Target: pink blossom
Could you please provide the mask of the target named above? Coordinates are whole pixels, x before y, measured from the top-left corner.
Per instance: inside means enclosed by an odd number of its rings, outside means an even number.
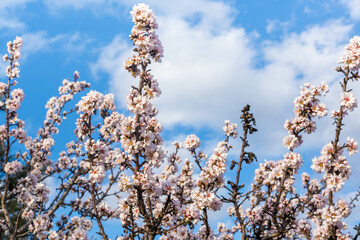
[[[345,51],[341,58],[340,59],[339,63],[343,65],[343,67],[348,68],[353,71],[357,71],[359,69],[360,63],[360,37],[358,36],[354,36],[350,41],[348,45],[345,47]]]
[[[192,151],[199,147],[200,145],[200,141],[198,137],[196,135],[192,134],[187,136],[184,142],[184,147],[190,151]]]
[[[352,111],[357,107],[357,100],[355,98],[353,93],[349,92],[344,92],[340,94],[341,96],[340,103],[343,107],[351,112]]]
[[[224,131],[226,136],[227,136],[231,137],[236,138],[238,134],[237,131],[237,124],[233,123],[229,123],[231,122],[228,120],[225,121],[225,126],[223,128]]]
[[[103,166],[99,165],[101,166],[95,166],[90,170],[89,174],[89,178],[91,182],[96,183],[101,183],[106,176],[106,172]]]
[[[347,140],[346,147],[349,152],[350,157],[351,156],[358,152],[358,142],[356,142],[353,138],[347,137]]]
[[[9,162],[5,164],[4,170],[6,174],[10,175],[15,174],[20,171],[22,170],[23,166],[19,161],[15,160],[10,162]]]

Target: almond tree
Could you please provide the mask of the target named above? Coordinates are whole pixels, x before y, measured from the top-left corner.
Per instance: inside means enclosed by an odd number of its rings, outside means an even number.
[[[319,180],[310,178],[309,174],[302,173],[303,191],[297,191],[294,187],[295,180],[303,162],[301,154],[294,151],[303,143],[303,133],[312,134],[316,129],[315,117],[324,117],[327,113],[326,107],[319,99],[329,90],[325,81],[317,86],[305,83],[294,103],[294,118],[286,121],[284,126],[288,133],[283,142],[288,151],[281,160],[260,163],[249,191],[244,190],[245,183],[241,177],[244,166],[257,160],[255,153],[248,151],[250,135],[257,132],[255,119],[249,105],[245,106],[240,117],[242,125],[240,156],[238,160],[227,161],[232,149],[231,141],[239,136],[236,124],[225,120],[224,140],[219,142],[209,157],[201,149],[200,139],[191,133],[183,143],[174,142],[175,152],[169,153],[164,149],[161,135],[162,125],[156,117],[158,112],[152,101],[161,94],[159,83],[151,73],[150,64],[162,61],[163,49],[156,33],[158,27],[155,16],[146,4],[134,5],[131,13],[134,24],[130,37],[133,42],[135,54],[124,63],[124,67],[135,79],[127,97],[128,116],[116,112],[113,94],[103,94],[92,89],[76,104],[72,103],[75,95],[88,89],[91,85],[80,80],[79,72],[75,71],[73,80],[65,79],[59,89],[59,96],[50,98],[46,105],[47,111],[45,121],[35,137],[29,137],[24,129],[25,122],[18,117],[18,111],[24,98],[23,90],[16,88],[18,83],[22,41],[19,37],[7,44],[8,51],[3,60],[9,63],[6,71],[8,81],[0,84],[0,92],[3,97],[0,106],[3,116],[0,127],[0,140],[4,154],[0,164],[1,176],[0,201],[0,233],[8,239],[87,239],[88,232],[94,228],[102,239],[109,239],[109,231],[106,222],[110,219],[118,219],[119,227],[116,239],[162,239],[310,239],[356,239],[360,234],[360,226],[356,227],[356,235],[352,236],[346,232],[347,227],[343,219],[351,213],[349,203],[335,196],[343,187],[351,172],[350,165],[343,154],[346,149],[351,156],[357,152],[358,143],[352,137],[341,143],[340,137],[344,117],[357,106],[356,98],[349,87],[350,82],[359,79],[360,55],[360,37],[354,37],[346,48],[337,71],[344,75],[339,110],[331,112],[335,127],[335,138],[324,146],[319,157],[313,159],[312,169],[324,176]],[[59,133],[59,125],[71,114],[77,116],[74,140],[67,143],[66,148],[55,157],[52,150],[56,143],[52,136]],[[229,206],[227,211],[234,224],[229,226],[219,222],[216,228],[209,212],[225,211],[224,202]],[[191,154],[192,159],[182,159],[180,152],[181,147]],[[49,189],[46,183],[50,180],[57,181],[57,189]],[[109,205],[109,198],[115,197],[119,204],[115,207]],[[14,212],[9,204],[15,200],[17,207]],[[249,202],[250,207],[244,209],[245,202]],[[226,173],[235,171],[233,178]],[[50,200],[50,191],[55,194]]]

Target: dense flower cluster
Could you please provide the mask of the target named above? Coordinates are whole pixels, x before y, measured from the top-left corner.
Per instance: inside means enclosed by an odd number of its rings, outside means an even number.
[[[355,98],[354,94],[349,92],[344,92],[339,95],[341,96],[340,103],[344,110],[343,110],[345,115],[346,113],[347,110],[351,112],[357,107],[357,100]]]
[[[143,66],[144,63],[150,63],[152,59],[156,62],[161,62],[161,58],[163,57],[163,49],[162,45],[155,32],[158,27],[155,16],[146,4],[141,3],[134,6],[132,11],[130,12],[132,16],[132,21],[134,22],[134,26],[131,32],[130,38],[134,43],[135,46],[134,51],[138,53],[138,55],[135,55],[128,59],[124,64],[124,68],[127,70],[135,77],[140,74],[140,66]]]
[[[226,170],[226,165],[227,155],[229,148],[226,142],[220,142],[214,150],[213,154],[207,159],[206,165],[201,169],[200,176],[196,183],[198,188],[192,194],[192,199],[194,199],[196,206],[200,209],[208,208],[211,210],[216,211],[220,210],[222,204],[220,200],[216,195],[216,190],[221,188],[224,184],[224,174]],[[191,148],[192,150],[195,148]]]
[[[187,137],[184,142],[184,147],[190,151],[195,149],[199,147],[200,147],[200,142],[199,138],[196,135],[192,134],[188,136]]]
[[[233,123],[229,123],[231,122],[228,120],[225,121],[225,126],[223,128],[224,132],[225,130],[225,135],[231,137],[236,138],[238,136],[237,129],[237,124]]]
[[[3,55],[3,60],[6,61],[10,60],[10,64],[6,69],[6,75],[11,79],[18,78],[20,70],[18,68],[20,65],[18,61],[20,59],[21,55],[21,48],[23,43],[22,38],[18,37],[16,37],[16,38],[13,42],[9,41],[7,44],[7,48],[8,54]]]
[[[352,71],[358,71],[358,70],[360,66],[360,37],[358,36],[354,36],[350,41],[350,43],[345,47],[345,51],[343,55],[340,59],[339,63],[344,67],[349,69]]]
[[[325,173],[323,178],[326,183],[329,190],[338,191],[342,188],[345,182],[349,177],[351,173],[351,169],[348,162],[343,154],[343,150],[339,149],[340,150],[335,151],[333,144],[327,143],[320,152],[322,155],[318,157],[313,159],[312,169],[320,174],[321,172]],[[355,141],[353,145],[357,144]],[[337,147],[339,148],[339,144]]]
[[[291,121],[287,120],[284,125],[285,129],[288,130],[289,135],[283,139],[283,145],[292,150],[302,144],[302,136],[299,134],[303,131],[305,131],[309,134],[315,131],[316,125],[312,118],[316,116],[320,118],[327,114],[327,110],[325,105],[319,101],[318,97],[322,94],[323,96],[328,90],[328,86],[324,81],[318,86],[313,86],[308,83],[304,84],[304,88],[301,88],[300,94],[301,95],[294,100],[294,109],[295,117]]]
[[[18,118],[18,111],[24,98],[24,92],[16,86],[20,71],[18,61],[21,55],[22,40],[18,37],[8,44],[8,53],[2,58],[9,63],[6,72],[9,81],[0,84],[0,111],[4,112],[4,117],[0,125],[0,142],[4,157],[0,161],[0,236],[9,239],[35,238],[56,240],[65,239],[89,239],[88,232],[95,228],[102,239],[109,239],[105,222],[110,219],[119,224],[117,239],[203,240],[262,239],[352,239],[344,220],[351,212],[350,203],[334,195],[343,188],[352,171],[350,165],[344,154],[346,149],[350,156],[358,152],[358,143],[350,136],[342,143],[339,136],[343,127],[343,118],[357,107],[355,96],[348,87],[349,80],[356,80],[359,67],[359,37],[352,38],[340,62],[343,68],[336,69],[346,75],[341,83],[340,108],[332,113],[336,132],[335,137],[321,149],[320,156],[313,158],[311,169],[322,175],[321,179],[311,179],[308,173],[302,173],[301,180],[305,190],[301,193],[294,187],[296,175],[303,164],[303,156],[293,151],[303,143],[302,133],[312,134],[316,129],[315,117],[324,117],[327,113],[326,106],[318,100],[330,88],[323,82],[317,86],[306,83],[294,101],[294,118],[286,121],[284,126],[288,133],[282,144],[290,150],[278,161],[263,161],[256,170],[253,184],[246,187],[242,181],[244,164],[251,164],[257,160],[255,153],[246,150],[250,147],[248,136],[257,131],[255,119],[248,105],[244,107],[240,116],[242,127],[240,157],[235,160],[229,160],[233,146],[230,141],[239,137],[237,124],[225,121],[224,128],[224,141],[220,141],[209,156],[200,149],[200,138],[193,134],[188,135],[183,142],[174,141],[175,152],[168,153],[163,146],[162,125],[157,118],[158,111],[152,101],[162,94],[158,82],[150,72],[149,65],[153,62],[160,62],[163,55],[162,45],[155,32],[157,28],[156,17],[146,4],[137,4],[131,12],[134,25],[130,37],[134,45],[134,55],[122,65],[135,78],[139,79],[137,86],[132,86],[126,99],[128,115],[117,112],[112,94],[103,94],[92,89],[75,104],[70,105],[75,95],[86,90],[91,85],[79,80],[81,75],[75,70],[73,80],[65,79],[59,89],[59,95],[49,99],[46,105],[46,118],[34,139],[26,134],[24,121]],[[72,140],[66,143],[66,148],[55,157],[54,150],[55,144],[54,135],[59,133],[59,127],[70,113],[77,116]],[[211,212],[224,211],[225,205],[230,219],[226,224],[219,222],[214,226]],[[180,154],[185,149],[191,157],[183,159]],[[48,182],[56,182],[56,189],[49,189]],[[236,172],[226,175],[228,169]],[[360,228],[354,237],[360,236]]]
[[[16,160],[11,162],[6,163],[4,168],[4,172],[9,175],[15,174],[20,171],[21,171],[23,166],[19,161]]]
[[[314,237],[318,239],[336,238],[343,239],[351,239],[349,234],[345,234],[341,231],[348,229],[343,219],[349,215],[351,211],[348,203],[344,200],[340,199],[335,203],[334,194],[342,189],[346,181],[350,176],[352,171],[349,162],[343,154],[343,150],[347,149],[350,156],[355,154],[358,150],[357,148],[358,144],[354,139],[347,137],[346,143],[341,144],[339,138],[343,123],[343,119],[348,113],[353,111],[357,106],[357,101],[354,95],[348,87],[348,81],[356,75],[349,76],[349,71],[343,71],[345,78],[341,84],[343,92],[340,95],[340,109],[333,112],[332,116],[336,125],[336,132],[335,139],[324,146],[320,152],[320,156],[313,159],[312,169],[317,172],[323,174],[321,181],[324,186],[319,191],[320,185],[316,183],[318,189],[315,191],[317,200],[311,203],[315,205],[316,209],[311,212],[312,216],[311,219],[316,225],[314,232]],[[358,37],[352,39],[347,47],[347,51],[344,56],[349,58],[346,62],[350,65],[343,65],[353,71],[357,71],[358,67],[355,62],[356,48]],[[307,184],[309,191],[312,184]],[[353,46],[354,48],[352,52],[348,52]]]

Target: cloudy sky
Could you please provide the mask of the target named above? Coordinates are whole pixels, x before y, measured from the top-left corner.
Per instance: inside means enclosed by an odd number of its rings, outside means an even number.
[[[303,83],[310,82],[316,84],[326,80],[330,85],[330,92],[324,99],[330,110],[338,108],[340,75],[334,71],[346,43],[360,31],[360,2],[356,0],[294,0],[290,1],[272,0],[152,0],[146,1],[158,17],[159,29],[158,33],[166,51],[163,63],[152,66],[153,73],[160,83],[163,93],[157,102],[159,117],[165,128],[164,137],[167,144],[176,139],[182,141],[187,134],[196,133],[201,137],[204,149],[209,153],[222,137],[222,124],[227,119],[239,123],[240,111],[245,104],[250,104],[257,120],[259,132],[251,138],[251,146],[261,161],[265,159],[279,159],[287,151],[282,145],[282,137],[286,135],[283,124],[286,119],[293,116],[292,103]],[[131,43],[128,38],[132,25],[129,12],[136,1],[122,0],[1,0],[0,5],[0,50],[5,54],[7,41],[12,40],[17,36],[23,36],[24,44],[19,86],[24,89],[26,95],[20,117],[25,119],[30,135],[34,135],[45,114],[44,106],[48,98],[56,94],[62,79],[70,77],[75,70],[79,70],[81,78],[90,82],[93,89],[106,93],[111,92],[115,95],[120,111],[126,112],[125,96],[134,81],[122,67],[122,62],[131,55]],[[308,170],[312,158],[318,154],[322,146],[333,138],[335,130],[328,118],[320,120],[317,133],[305,138],[305,143],[299,150],[304,156],[304,168]],[[345,119],[346,125],[342,139],[349,135],[360,140],[360,110],[358,109]],[[359,178],[354,174],[343,194],[350,197],[359,184]],[[360,171],[360,160],[356,156],[350,160],[354,172]],[[70,139],[69,135],[57,139],[61,145]],[[359,83],[353,83],[354,93],[359,96]],[[67,123],[64,130],[72,131],[74,123]],[[256,165],[248,170],[250,176]],[[2,70],[0,76],[4,79],[5,74]]]

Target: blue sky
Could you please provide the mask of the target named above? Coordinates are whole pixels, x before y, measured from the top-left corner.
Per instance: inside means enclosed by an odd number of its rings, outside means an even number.
[[[318,83],[326,80],[330,85],[330,92],[324,100],[330,110],[337,109],[339,97],[339,86],[336,82],[342,77],[333,70],[346,44],[353,35],[358,35],[360,30],[360,2],[356,0],[293,0],[289,1],[273,0],[239,0],[235,1],[185,0],[153,0],[147,2],[158,17],[159,35],[165,49],[164,63],[153,65],[153,72],[164,92],[157,102],[160,120],[164,123],[164,137],[166,145],[177,139],[183,141],[187,134],[196,133],[202,138],[204,151],[210,154],[217,141],[222,140],[222,122],[227,119],[238,123],[240,111],[245,104],[250,103],[257,120],[259,132],[251,138],[251,146],[260,159],[279,159],[287,151],[282,145],[282,137],[286,135],[283,125],[285,119],[293,117],[292,102],[304,82]],[[111,92],[115,95],[120,111],[125,112],[125,97],[133,80],[122,67],[122,63],[131,53],[131,43],[128,38],[132,25],[129,12],[136,1],[122,0],[1,0],[0,5],[0,50],[5,54],[7,41],[12,40],[17,36],[23,36],[24,43],[19,85],[26,93],[20,116],[25,121],[30,135],[34,135],[44,118],[46,100],[55,95],[62,79],[70,77],[75,70],[79,70],[81,78],[91,83],[93,89],[106,93]],[[328,117],[319,121],[317,133],[304,139],[305,143],[299,150],[304,156],[304,168],[309,169],[312,157],[317,156],[322,146],[333,138],[335,131]],[[351,136],[360,141],[360,110],[356,109],[345,121],[346,126],[341,139]],[[342,194],[349,195],[358,187],[359,179],[354,173]],[[61,134],[55,139],[62,147],[71,138],[71,134]],[[357,156],[350,159],[354,172],[360,171],[360,164]],[[71,133],[75,123],[68,121],[61,130]],[[256,165],[247,170],[250,179]],[[0,64],[2,70],[0,76],[5,79],[4,65]],[[354,86],[354,93],[359,96],[359,87]]]

